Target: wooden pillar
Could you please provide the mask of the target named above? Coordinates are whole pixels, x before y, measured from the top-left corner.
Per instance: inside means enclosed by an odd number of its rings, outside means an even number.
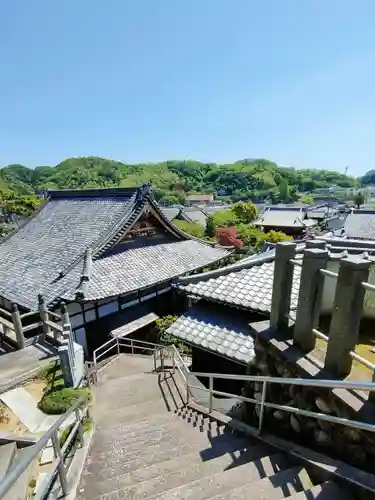
[[[12,320],[14,327],[18,348],[21,349],[25,348],[25,339],[24,337],[22,323],[19,311],[17,304],[12,304]]]
[[[40,293],[38,296],[38,303],[40,318],[42,322],[42,330],[45,335],[49,335],[51,331],[50,327],[48,326],[47,322],[49,318],[48,311],[43,297]],[[56,332],[53,333],[54,337],[56,340],[58,336],[57,336]]]
[[[368,280],[369,270],[372,262],[354,257],[353,255],[346,258],[341,259],[337,282],[329,335],[329,339],[325,361],[325,368],[330,372],[339,377],[345,377],[350,373],[352,365],[352,359],[349,353],[354,350],[357,343],[365,293],[365,289],[361,286],[361,282]]]
[[[318,248],[313,248],[305,250],[302,267],[297,311],[294,329],[294,342],[298,344],[306,353],[315,348],[316,338],[312,332],[313,329],[318,327],[320,311],[323,293],[324,281],[324,276],[320,273],[320,269],[326,268],[329,254],[327,250],[323,250]]]
[[[275,330],[282,329],[288,326],[288,319],[287,315],[289,314],[293,277],[294,265],[289,262],[295,255],[296,244],[288,241],[279,243],[276,246],[276,252],[274,268],[273,286],[271,307],[270,324],[271,328]]]

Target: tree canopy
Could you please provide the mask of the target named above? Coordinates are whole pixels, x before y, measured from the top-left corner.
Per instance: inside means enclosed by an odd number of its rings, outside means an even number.
[[[265,159],[247,159],[229,164],[206,163],[190,160],[170,160],[158,163],[128,164],[98,157],[78,157],[67,159],[55,166],[39,166],[33,169],[19,164],[13,164],[0,169],[0,195],[11,192],[21,195],[34,194],[45,189],[84,188],[114,186],[135,186],[152,181],[157,199],[166,204],[184,202],[187,195],[193,192],[204,193],[214,193],[222,199],[234,202],[250,199],[255,202],[268,198],[276,202],[293,200],[300,194],[307,193],[316,188],[325,188],[334,185],[348,187],[357,186],[357,180],[335,171],[287,168]],[[371,183],[374,176],[370,172],[362,178],[362,184]]]

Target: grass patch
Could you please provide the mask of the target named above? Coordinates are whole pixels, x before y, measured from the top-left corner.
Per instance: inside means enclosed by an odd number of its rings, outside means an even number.
[[[62,414],[66,412],[82,395],[86,394],[91,402],[91,391],[87,388],[65,388],[63,376],[59,361],[55,361],[44,367],[39,373],[37,377],[45,381],[46,385],[43,396],[38,404],[38,408],[46,414]]]
[[[53,389],[45,393],[41,399],[38,404],[38,408],[42,411],[47,414],[62,414],[66,412],[82,395],[87,395],[90,402],[91,400],[91,391],[87,388],[64,388]]]

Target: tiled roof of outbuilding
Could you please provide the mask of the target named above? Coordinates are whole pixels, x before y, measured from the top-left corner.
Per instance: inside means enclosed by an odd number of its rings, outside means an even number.
[[[234,268],[233,272],[225,273],[225,267],[222,274],[218,273],[210,278],[210,273],[204,274],[201,281],[196,281],[198,275],[190,279],[180,279],[177,284],[178,288],[184,292],[191,295],[209,300],[244,309],[248,309],[264,313],[270,313],[271,307],[274,266],[274,252],[268,252],[263,255],[248,260],[248,267],[240,268]],[[298,294],[301,268],[295,265],[291,304],[291,308],[296,307],[298,299]]]
[[[353,212],[349,213],[345,221],[344,228],[344,235],[350,238],[367,239],[375,239],[375,210],[353,210]]]
[[[211,311],[209,307],[205,307],[197,304],[181,316],[168,329],[166,332],[194,346],[202,348],[242,363],[248,363],[254,359],[254,346],[252,337],[250,335],[247,321],[242,317],[235,316],[221,313],[216,310]]]

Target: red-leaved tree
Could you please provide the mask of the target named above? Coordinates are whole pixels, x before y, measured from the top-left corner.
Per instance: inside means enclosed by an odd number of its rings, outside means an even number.
[[[216,238],[220,246],[234,246],[238,248],[243,248],[244,244],[241,240],[237,238],[237,231],[235,227],[221,227],[216,229]]]

